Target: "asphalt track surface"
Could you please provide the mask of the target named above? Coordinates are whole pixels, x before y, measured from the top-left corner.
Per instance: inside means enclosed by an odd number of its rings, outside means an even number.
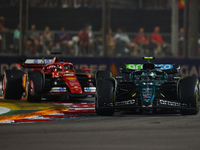
[[[0,150],[38,150],[42,149],[53,150],[63,149],[74,150],[90,150],[88,149],[97,150],[112,150],[110,149],[119,150],[125,149],[136,150],[181,150],[198,150],[200,147],[200,115],[192,116],[182,116],[178,114],[143,115],[130,113],[118,112],[112,117],[95,116],[91,116],[80,118],[66,120],[41,123],[15,124],[6,124],[0,126]]]

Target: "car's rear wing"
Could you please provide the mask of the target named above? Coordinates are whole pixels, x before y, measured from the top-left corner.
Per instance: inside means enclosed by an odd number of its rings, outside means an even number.
[[[41,68],[45,65],[50,63],[54,60],[52,59],[22,59],[16,64],[18,68],[19,66],[20,68],[20,66],[28,68]]]
[[[174,74],[179,72],[180,66],[181,65],[175,64],[155,64],[154,63],[156,70],[166,72],[168,74]],[[125,64],[120,64],[120,71],[123,73],[128,73],[128,74],[134,71],[138,70],[142,70],[143,68],[143,64],[135,64],[129,63],[131,64],[127,64],[123,63]]]

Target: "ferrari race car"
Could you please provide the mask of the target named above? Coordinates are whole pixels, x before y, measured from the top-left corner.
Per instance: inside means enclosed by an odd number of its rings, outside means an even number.
[[[190,76],[184,77],[173,77],[172,81],[168,81],[168,75],[178,73],[180,66],[176,64],[155,64],[149,61],[143,64],[122,64],[120,67],[120,72],[124,75],[112,77],[110,71],[96,71],[96,83],[97,85],[95,103],[95,107],[97,115],[110,116],[114,114],[115,110],[132,110],[137,112],[141,112],[156,113],[170,111],[180,112],[183,115],[196,115],[199,111],[199,80],[195,77]],[[153,59],[153,57],[143,57],[146,59]],[[128,80],[124,78],[128,73]]]
[[[90,71],[90,69],[84,68],[81,73],[76,72],[73,64],[68,62],[59,61],[59,60],[56,56],[52,59],[27,59],[19,63],[17,63],[17,67],[22,70],[6,70],[3,75],[2,89],[3,93],[3,97],[6,99],[21,99],[24,91],[26,95],[26,100],[30,102],[39,102],[42,97],[52,98],[59,97],[57,96],[63,97],[67,99],[72,98],[82,98],[91,97],[95,95],[96,87],[94,87],[91,80],[91,75],[86,71]],[[30,68],[33,70],[24,73],[21,68]]]

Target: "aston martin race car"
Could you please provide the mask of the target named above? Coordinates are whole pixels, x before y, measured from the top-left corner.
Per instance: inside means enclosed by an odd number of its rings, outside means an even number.
[[[173,80],[169,81],[168,76],[172,74],[176,75],[179,71],[180,67],[178,64],[155,64],[149,61],[154,57],[144,57],[144,59],[148,59],[148,62],[141,64],[121,64],[120,67],[121,76],[114,76],[112,77],[110,71],[96,71],[96,86],[97,84],[95,103],[95,107],[97,115],[110,116],[114,114],[115,110],[129,110],[137,112],[159,113],[160,112],[175,111],[184,115],[196,115],[199,111],[199,81],[196,77],[190,76],[184,77],[174,76]],[[129,75],[128,79],[124,76]]]
[[[96,87],[93,86],[91,75],[87,72],[91,70],[87,68],[82,69],[80,73],[76,72],[73,64],[69,62],[60,61],[56,56],[52,59],[28,59],[21,61],[16,64],[19,70],[6,70],[3,75],[2,90],[4,99],[20,99],[25,91],[26,100],[30,102],[39,102],[43,98],[53,98],[55,99],[59,97],[64,97],[65,99],[76,98],[82,98],[91,97],[95,95]],[[26,73],[23,72],[23,68],[32,68]]]

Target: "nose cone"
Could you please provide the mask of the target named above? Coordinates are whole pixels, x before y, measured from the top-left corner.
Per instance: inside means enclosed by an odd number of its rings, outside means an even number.
[[[146,106],[147,105],[151,105],[152,102],[154,98],[155,94],[155,86],[151,85],[147,84],[149,85],[145,85],[141,87],[141,99],[144,105]]]
[[[67,75],[66,73],[63,77],[63,78],[70,89],[71,93],[82,93],[82,89],[80,84],[78,80],[75,75],[76,74],[69,73]]]

